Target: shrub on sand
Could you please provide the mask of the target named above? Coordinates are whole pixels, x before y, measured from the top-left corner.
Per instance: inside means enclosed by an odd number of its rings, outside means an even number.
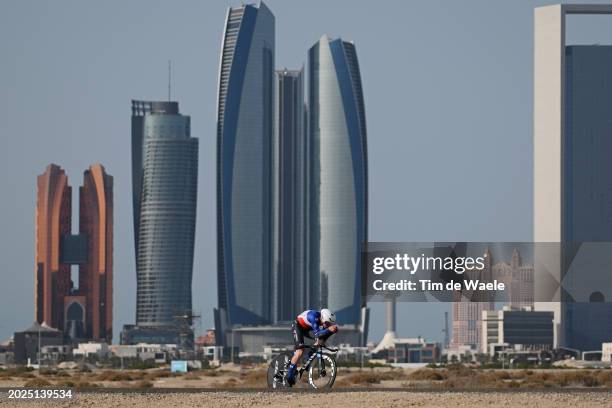
[[[41,378],[35,378],[28,380],[24,385],[24,387],[28,388],[32,388],[47,387],[51,386],[51,383],[45,379]]]
[[[448,378],[448,372],[445,370],[429,369],[420,369],[413,372],[408,375],[409,380],[422,381],[440,381]]]

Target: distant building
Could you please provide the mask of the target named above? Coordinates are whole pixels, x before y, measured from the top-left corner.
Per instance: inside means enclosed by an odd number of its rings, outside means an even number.
[[[483,279],[490,283],[494,279],[505,284],[507,299],[506,305],[510,308],[519,310],[525,307],[533,307],[534,301],[534,265],[523,264],[518,249],[514,249],[510,262],[499,261],[495,263],[490,250],[486,251],[485,269],[469,271],[466,274],[469,279]],[[495,304],[488,299],[479,298],[474,296],[464,297],[459,301],[453,303],[453,335],[450,347],[468,346],[476,350],[482,349],[483,334],[482,329],[482,313],[495,310]]]
[[[602,361],[608,362],[612,362],[612,343],[602,343]]]
[[[216,344],[215,329],[211,329],[207,330],[206,334],[200,336],[195,339],[195,343],[196,347],[215,346]]]
[[[226,334],[228,342],[223,351],[225,359],[230,357],[234,348],[234,360],[238,357],[259,356],[264,356],[266,348],[293,348],[294,342],[290,329],[287,325],[272,325],[268,326],[261,325],[257,326],[236,326]],[[340,325],[338,333],[330,337],[327,343],[329,345],[349,344],[350,345],[359,345],[361,340],[361,333],[352,325]]]
[[[476,353],[479,352],[472,347],[474,346],[466,345],[455,346],[455,347],[444,350],[444,353],[448,362],[472,362],[476,360]]]
[[[308,264],[308,174],[310,163],[308,159],[308,146],[306,133],[304,91],[304,70],[289,70],[285,69],[276,71],[275,82],[275,141],[278,154],[278,163],[275,167],[277,199],[276,221],[278,237],[276,241],[278,246],[273,279],[273,322],[287,322],[295,318],[297,311],[306,310],[313,304],[314,290]]]
[[[217,122],[217,260],[218,306],[215,310],[215,325],[218,344],[228,345],[227,332],[235,325],[259,325],[272,323],[272,277],[274,266],[274,196],[273,155],[274,111],[273,99],[275,56],[275,17],[262,1],[255,5],[249,4],[228,8],[223,36],[219,70]]]
[[[474,301],[459,294],[456,294],[453,306],[452,339],[449,348],[456,349],[464,347],[468,347],[476,350],[480,349],[482,336],[481,331],[482,329],[481,320],[483,312],[494,309],[494,303],[486,299],[477,299],[478,301]],[[466,279],[480,279],[490,282],[492,271],[492,258],[491,253],[488,249],[485,254],[485,267],[479,270],[477,269],[466,271],[465,275]]]
[[[178,354],[178,348],[176,345],[160,344],[139,344],[137,346],[138,358],[143,361],[153,361],[158,364],[167,363],[171,358],[175,358]]]
[[[194,341],[189,337],[192,333],[190,325],[183,328],[177,325],[159,326],[140,326],[127,324],[123,326],[120,336],[120,344],[125,345],[150,344],[163,344],[172,345],[181,344],[181,348],[185,348],[190,349]]]
[[[534,269],[533,265],[529,265],[523,264],[518,249],[514,249],[510,263],[502,262],[495,263],[493,266],[493,279],[496,279],[506,285],[506,291],[508,298],[507,304],[510,308],[519,310],[526,307],[533,307],[534,303]]]
[[[198,139],[190,136],[190,117],[179,114],[178,102],[160,102],[132,101],[132,172],[133,202],[137,279],[136,310],[136,325],[123,327],[122,340],[126,345],[141,342],[180,344],[188,349],[193,345],[192,318],[192,281],[197,197]]]
[[[440,360],[441,349],[440,345],[441,344],[423,341],[420,342],[408,341],[404,339],[397,339],[395,346],[395,352],[388,355],[388,361],[392,358],[394,363],[415,363],[430,364],[439,362]]]
[[[61,346],[64,342],[64,337],[62,331],[50,327],[45,323],[41,324],[34,322],[30,327],[23,331],[14,333],[14,360],[16,364],[37,363],[42,356],[42,348],[46,346]]]
[[[554,333],[553,328],[553,312],[543,311],[533,311],[531,307],[520,310],[512,310],[505,308],[504,310],[494,311],[482,311],[482,333],[481,352],[494,355],[496,349],[530,350],[552,350]]]
[[[366,117],[360,69],[355,45],[351,42],[330,38],[325,34],[308,51],[308,129],[311,142],[310,152],[311,161],[309,182],[312,187],[309,196],[311,215],[309,221],[310,271],[315,274],[312,279],[314,287],[318,289],[317,304],[310,307],[327,307],[335,311],[339,322],[355,325],[362,335],[360,345],[366,342],[367,313],[365,313],[365,299],[362,295],[361,268],[361,252],[368,239],[368,174]]]
[[[93,339],[102,339],[108,342],[112,341],[113,271],[113,178],[106,173],[104,167],[99,164],[92,165],[84,174],[84,183],[80,190],[80,202],[79,235],[72,235],[71,208],[71,188],[64,170],[52,163],[38,179],[36,226],[35,318],[38,323],[44,323],[63,332],[73,341]],[[78,266],[78,274],[74,275],[71,270],[72,265]]]
[[[13,336],[6,341],[0,343],[0,366],[5,366],[14,363],[14,343]]]
[[[142,344],[126,345],[113,345],[109,346],[110,355],[123,359],[138,359],[142,361],[154,361],[155,363],[162,364],[168,362],[169,360],[178,356],[178,348],[176,345],[164,344],[158,344],[140,343]]]
[[[308,51],[308,104],[304,104],[304,70],[274,70],[275,40],[275,17],[262,1],[255,5],[230,6],[227,14],[220,59],[217,115],[217,184],[218,306],[215,310],[216,343],[226,349],[240,343],[240,352],[249,353],[257,347],[274,347],[260,329],[289,332],[287,323],[305,309],[330,308],[336,312],[338,322],[344,326],[339,334],[354,345],[366,343],[368,314],[362,294],[361,269],[361,250],[367,241],[368,197],[366,122],[361,75],[354,43],[323,37]],[[237,336],[246,341],[237,342]]]
[[[107,343],[102,343],[88,342],[86,343],[80,343],[77,348],[73,349],[72,352],[75,357],[78,356],[87,357],[94,356],[103,359],[108,357],[109,353],[109,347]]]
[[[223,346],[203,346],[202,349],[202,354],[209,362],[210,366],[218,366],[223,358]]]
[[[126,358],[129,359],[133,358],[134,359],[138,357],[138,345],[110,345],[109,348],[111,355],[122,359]]]
[[[592,259],[587,243],[603,243],[612,241],[612,151],[610,117],[612,106],[612,45],[571,45],[566,43],[566,20],[571,14],[590,15],[612,14],[612,5],[558,4],[536,8],[534,22],[534,234],[533,242],[556,242],[569,245],[562,245],[559,252],[545,257],[536,252],[536,264],[545,264],[548,272],[536,275],[536,293],[548,293],[556,282],[581,286],[584,297],[576,302],[576,294],[569,288],[558,289],[559,298],[536,302],[535,309],[553,311],[555,315],[555,345],[586,351],[599,350],[602,343],[612,341],[612,299],[602,285],[610,282],[608,269],[592,265],[581,268],[578,278],[568,275],[568,264],[584,255]]]
[[[376,359],[383,358],[388,362],[393,363],[418,363],[425,364],[436,363],[440,361],[441,353],[441,347],[439,343],[429,342],[419,336],[418,338],[394,338],[392,344],[388,344],[388,348],[375,350],[372,353],[372,358]]]
[[[393,298],[387,300],[386,332],[381,340],[372,351],[372,353],[377,353],[380,351],[392,348],[394,347],[396,339],[396,302]]]
[[[72,358],[72,353],[73,347],[69,344],[62,345],[46,345],[41,347],[41,362],[44,364],[55,365]]]

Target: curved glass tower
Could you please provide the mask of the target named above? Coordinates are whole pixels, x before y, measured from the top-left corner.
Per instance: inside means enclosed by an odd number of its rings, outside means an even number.
[[[192,276],[195,230],[197,194],[198,140],[190,137],[190,117],[178,114],[178,103],[150,105],[142,118],[141,169],[139,184],[137,249],[137,308],[136,323],[138,327],[156,328],[169,328],[170,337],[173,328],[181,327],[190,319],[192,308]],[[160,342],[171,342],[171,339],[160,339]]]
[[[217,169],[218,285],[219,307],[216,311],[216,328],[222,333],[227,325],[250,325],[265,324],[271,322],[271,280],[273,264],[273,142],[273,97],[275,26],[274,16],[264,4],[243,6],[228,9],[223,39],[219,75],[217,138]]]
[[[314,286],[319,288],[319,306],[334,309],[341,324],[360,324],[360,308],[364,306],[361,295],[361,246],[367,242],[367,227],[368,213],[366,123],[359,66],[354,44],[324,36],[309,50],[309,122],[311,150],[310,204],[311,208],[311,226],[310,239],[311,257]]]

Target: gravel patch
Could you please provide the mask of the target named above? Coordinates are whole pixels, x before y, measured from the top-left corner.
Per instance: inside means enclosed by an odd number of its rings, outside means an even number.
[[[325,405],[336,408],[377,407],[476,407],[559,408],[563,407],[582,408],[612,407],[612,394],[605,392],[473,392],[342,392],[322,394],[317,397],[311,393],[275,393],[259,392],[237,393],[224,392],[186,393],[80,393],[76,391],[73,400],[8,400],[6,393],[0,396],[0,407],[22,407],[26,406],[47,407],[85,407],[98,408],[117,407],[144,408],[171,407],[212,407],[216,408],[237,407],[312,407],[316,400]]]

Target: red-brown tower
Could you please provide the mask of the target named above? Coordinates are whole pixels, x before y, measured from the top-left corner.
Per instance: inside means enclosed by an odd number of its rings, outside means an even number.
[[[63,327],[63,299],[70,291],[70,266],[61,262],[61,242],[64,236],[69,235],[71,231],[71,188],[64,170],[54,164],[50,164],[42,175],[38,176],[38,185],[36,215],[36,249],[35,294],[35,318],[40,323],[44,322],[53,327]]]
[[[92,165],[84,174],[84,184],[80,187],[79,226],[79,235],[71,235],[71,190],[64,172],[59,166],[51,164],[38,179],[37,223],[36,317],[37,322],[45,322],[52,327],[62,330],[74,341],[95,339],[110,342],[112,338],[113,220],[113,178],[107,174],[101,164]],[[78,265],[78,278],[71,277],[71,265]]]

